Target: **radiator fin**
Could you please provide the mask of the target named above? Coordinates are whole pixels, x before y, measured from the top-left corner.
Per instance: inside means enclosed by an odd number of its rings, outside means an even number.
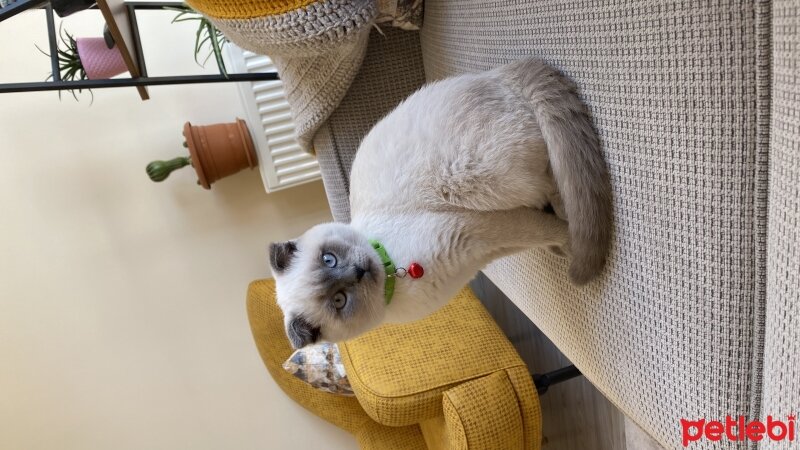
[[[237,82],[249,127],[256,146],[262,178],[267,192],[272,192],[320,179],[319,166],[314,156],[301,150],[295,136],[295,128],[290,109],[286,99],[281,81]],[[274,63],[266,56],[256,54],[231,45],[226,45],[227,56],[234,71],[240,73],[272,72],[276,70]]]

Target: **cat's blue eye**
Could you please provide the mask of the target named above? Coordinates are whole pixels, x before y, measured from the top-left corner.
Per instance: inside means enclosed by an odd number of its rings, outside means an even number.
[[[324,264],[328,267],[332,268],[336,267],[337,263],[337,259],[336,258],[333,254],[329,253],[324,253],[322,256],[322,260]]]

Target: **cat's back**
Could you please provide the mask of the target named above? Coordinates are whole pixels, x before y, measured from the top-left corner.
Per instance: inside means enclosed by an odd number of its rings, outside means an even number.
[[[351,169],[351,212],[354,216],[366,208],[372,211],[415,208],[426,202],[425,181],[434,176],[438,168],[447,163],[450,154],[462,145],[455,141],[463,137],[464,131],[476,125],[479,120],[470,119],[466,111],[473,110],[478,106],[479,101],[472,91],[483,79],[478,75],[463,75],[458,77],[431,83],[410,96],[395,109],[375,125],[362,141]]]

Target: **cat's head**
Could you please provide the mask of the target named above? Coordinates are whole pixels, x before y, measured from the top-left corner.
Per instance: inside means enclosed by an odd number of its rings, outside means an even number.
[[[348,225],[337,223],[328,223],[313,227],[296,240],[270,244],[270,260],[276,282],[277,302],[283,312],[287,336],[295,349],[319,341],[335,342],[350,339],[379,325],[383,320],[385,313],[384,288],[385,272],[379,257],[367,238]]]

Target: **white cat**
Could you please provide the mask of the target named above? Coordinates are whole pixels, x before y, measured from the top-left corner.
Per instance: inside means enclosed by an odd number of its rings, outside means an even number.
[[[468,74],[429,84],[412,95],[372,128],[362,142],[351,170],[351,224],[331,223],[315,226],[296,240],[270,245],[270,258],[277,284],[277,300],[284,313],[288,338],[296,348],[321,340],[338,341],[352,338],[385,322],[402,322],[422,318],[446,304],[480,269],[494,259],[533,247],[546,247],[557,253],[571,254],[569,276],[576,285],[588,282],[603,269],[610,240],[612,221],[611,188],[599,143],[590,119],[571,82],[538,59],[524,59],[483,74]]]

